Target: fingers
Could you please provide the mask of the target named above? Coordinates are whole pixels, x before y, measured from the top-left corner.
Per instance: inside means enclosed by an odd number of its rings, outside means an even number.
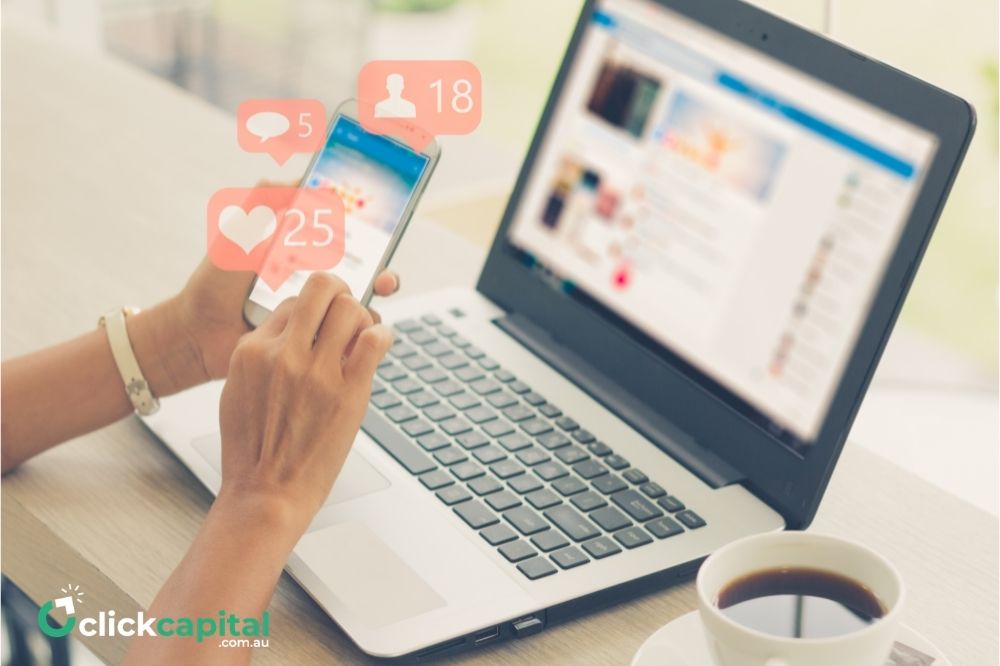
[[[348,294],[340,294],[330,307],[317,335],[316,348],[320,363],[336,363],[339,367],[341,359],[349,354],[351,343],[360,331],[372,326],[373,322],[369,313],[358,301]]]
[[[390,330],[385,326],[378,324],[364,329],[358,336],[344,366],[344,377],[350,382],[354,382],[364,386],[369,386],[378,365],[393,343],[393,336]]]
[[[256,330],[263,335],[270,337],[275,337],[281,334],[284,330],[289,320],[297,299],[293,297],[282,301],[279,305],[265,320]]]
[[[343,281],[332,275],[321,272],[315,272],[309,277],[294,304],[287,327],[289,337],[298,344],[310,349],[333,301],[341,294],[350,295],[349,289]]]
[[[400,286],[400,278],[395,272],[386,270],[380,273],[376,278],[373,285],[373,289],[374,293],[380,296],[389,296],[397,292]]]

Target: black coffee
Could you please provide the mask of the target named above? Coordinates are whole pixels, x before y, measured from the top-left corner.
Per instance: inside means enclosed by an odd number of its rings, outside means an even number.
[[[736,580],[723,589],[718,596],[717,605],[724,614],[739,624],[758,631],[782,637],[819,638],[837,636],[858,631],[886,614],[882,604],[867,587],[849,578],[833,573],[807,568],[779,568],[755,573]]]

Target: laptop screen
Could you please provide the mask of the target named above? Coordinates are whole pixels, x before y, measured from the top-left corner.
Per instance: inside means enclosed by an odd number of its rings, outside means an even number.
[[[656,343],[673,364],[799,452],[815,441],[881,279],[937,147],[934,135],[650,1],[604,0],[598,3],[578,50],[507,234],[510,242],[529,264],[553,278],[553,283],[625,327]]]

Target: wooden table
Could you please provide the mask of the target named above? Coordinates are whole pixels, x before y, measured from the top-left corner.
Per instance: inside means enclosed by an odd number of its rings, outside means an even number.
[[[236,147],[234,120],[199,100],[127,66],[95,55],[67,50],[46,35],[8,21],[3,26],[2,341],[5,358],[51,344],[93,327],[98,314],[121,304],[151,304],[177,290],[203,251],[203,207],[215,188],[249,184],[262,175],[293,177],[301,162],[276,171],[265,158],[245,155]],[[34,601],[48,600],[67,582],[79,584],[90,602],[128,614],[148,605],[193,537],[212,500],[208,491],[132,417],[44,454],[5,478],[2,487],[2,568]],[[882,551],[900,567],[911,594],[904,620],[937,643],[958,664],[981,666],[997,662],[998,520],[866,451],[848,445],[815,524],[816,529],[853,538]],[[623,664],[658,626],[696,607],[691,583],[659,591],[524,640],[496,646],[448,663]],[[364,663],[367,659],[287,575],[272,602],[272,647],[255,655],[257,664]],[[404,293],[473,282],[484,252],[435,225],[416,221],[393,264],[403,275]],[[124,639],[93,638],[87,646],[108,662],[118,662],[127,647]]]

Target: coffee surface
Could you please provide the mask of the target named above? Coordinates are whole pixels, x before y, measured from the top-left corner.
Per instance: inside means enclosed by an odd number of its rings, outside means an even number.
[[[849,578],[834,573],[808,568],[780,568],[757,572],[735,580],[724,588],[718,596],[717,605],[726,616],[744,626],[761,632],[783,637],[822,638],[842,635],[862,629],[884,615],[885,611],[880,601],[867,587]]]

